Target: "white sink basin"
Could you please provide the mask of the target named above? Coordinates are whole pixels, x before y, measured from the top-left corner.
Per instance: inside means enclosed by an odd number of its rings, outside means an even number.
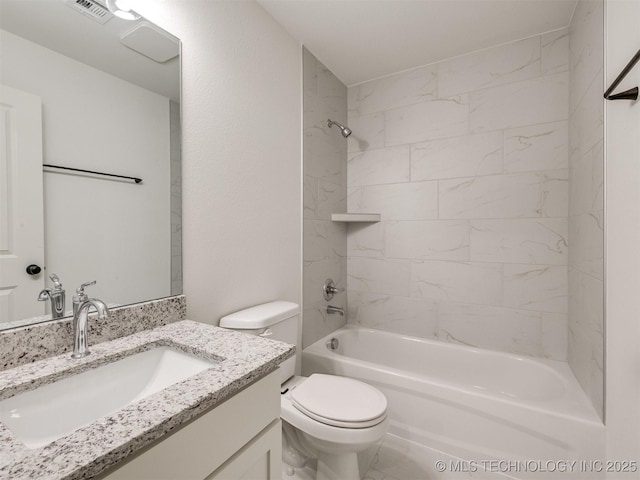
[[[112,413],[213,366],[215,362],[206,360],[166,347],[158,347],[61,380],[15,396],[0,402],[0,421],[10,429],[14,436],[29,448],[38,448]]]

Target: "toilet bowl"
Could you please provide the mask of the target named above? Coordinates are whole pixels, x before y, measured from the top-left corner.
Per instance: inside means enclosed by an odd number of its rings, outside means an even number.
[[[289,471],[307,465],[312,457],[317,459],[317,480],[360,480],[357,455],[382,439],[388,428],[387,401],[384,395],[372,386],[358,380],[334,375],[314,374],[308,377],[293,376],[296,358],[291,358],[280,365],[281,379],[281,418],[283,422],[283,461],[290,466]],[[221,318],[220,326],[295,344],[297,339],[299,306],[290,302],[276,301],[250,308]]]
[[[298,452],[297,459],[305,455],[318,459],[317,480],[327,480],[331,479],[354,480],[359,479],[357,455],[382,439],[388,428],[388,422],[386,414],[387,402],[383,394],[369,385],[354,379],[330,375],[313,374],[309,377],[294,377],[283,385],[286,392],[281,397],[281,419],[295,429],[285,431],[285,449],[299,449],[291,439],[291,435],[295,435],[297,441],[303,448],[303,452]],[[286,451],[283,455],[286,463],[287,457]]]

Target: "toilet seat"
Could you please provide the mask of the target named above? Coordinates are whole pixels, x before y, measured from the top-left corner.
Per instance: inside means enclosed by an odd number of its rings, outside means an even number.
[[[379,424],[386,418],[387,401],[385,396],[375,388],[363,382],[354,379],[332,375],[316,374],[312,375],[292,389],[290,395],[291,404],[298,410],[312,419],[330,426],[354,429],[368,428]]]
[[[300,431],[323,441],[334,442],[345,447],[360,444],[372,443],[380,439],[384,435],[388,428],[388,418],[385,416],[380,423],[371,427],[361,428],[345,428],[329,425],[318,421],[303,413],[292,404],[289,393],[281,395],[281,418],[284,422],[288,423]]]

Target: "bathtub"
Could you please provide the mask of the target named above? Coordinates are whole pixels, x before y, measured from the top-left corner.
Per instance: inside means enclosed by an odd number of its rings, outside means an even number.
[[[498,459],[518,461],[576,460],[581,461],[603,460],[604,456],[604,427],[566,363],[520,356],[440,342],[348,325],[304,349],[302,353],[303,376],[316,372],[342,375],[362,380],[376,387],[386,395],[389,404],[390,432],[409,440],[464,459],[480,461]],[[338,339],[338,347],[333,351],[327,344],[333,338]]]

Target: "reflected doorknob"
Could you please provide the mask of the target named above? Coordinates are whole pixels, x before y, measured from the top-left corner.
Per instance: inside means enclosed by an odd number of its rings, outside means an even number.
[[[32,275],[36,275],[40,273],[41,271],[41,267],[37,266],[39,265],[32,264],[28,266],[27,265],[26,270],[27,274]]]

